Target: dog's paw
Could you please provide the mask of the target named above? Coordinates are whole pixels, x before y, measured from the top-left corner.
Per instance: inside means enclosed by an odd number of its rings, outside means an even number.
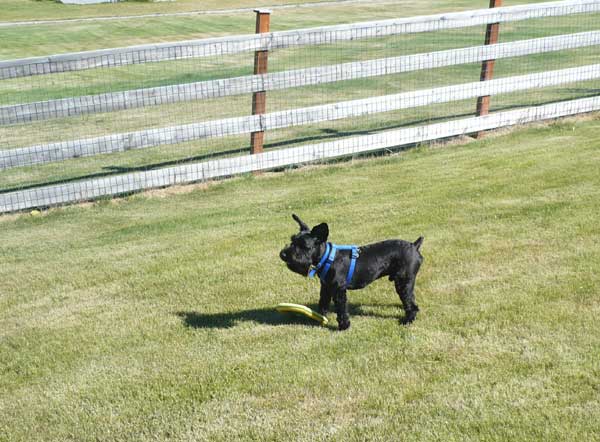
[[[351,324],[349,320],[344,320],[346,321],[342,321],[338,322],[338,327],[339,331],[343,331],[349,328]]]
[[[405,316],[402,320],[401,318],[401,323],[404,325],[408,325],[410,324],[416,319],[417,313],[418,310],[414,310],[410,311],[407,311]]]

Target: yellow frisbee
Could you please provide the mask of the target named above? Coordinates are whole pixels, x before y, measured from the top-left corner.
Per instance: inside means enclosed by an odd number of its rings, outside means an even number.
[[[278,312],[285,313],[293,313],[302,315],[321,323],[321,325],[327,325],[328,321],[327,317],[324,316],[306,306],[297,304],[289,303],[279,303],[275,308]]]

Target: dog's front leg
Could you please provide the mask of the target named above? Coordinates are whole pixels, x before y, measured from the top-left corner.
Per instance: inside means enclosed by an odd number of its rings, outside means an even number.
[[[332,298],[332,293],[331,288],[325,285],[326,284],[321,284],[320,292],[319,307],[319,311],[321,315],[326,316],[329,310],[329,308]]]
[[[350,321],[348,312],[347,297],[345,289],[337,289],[334,295],[334,301],[337,315],[338,327],[340,331],[348,329],[350,326]]]

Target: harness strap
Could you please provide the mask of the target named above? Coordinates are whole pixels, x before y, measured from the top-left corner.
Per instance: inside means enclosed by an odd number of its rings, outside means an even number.
[[[346,283],[347,287],[349,285],[352,279],[354,273],[357,257],[358,259],[359,253],[357,246],[353,246],[351,250],[352,252],[350,264],[349,269],[347,274]]]
[[[314,277],[318,272],[321,279],[323,282],[329,270],[335,259],[337,250],[351,251],[350,266],[346,278],[346,285],[349,285],[352,279],[355,269],[356,261],[359,256],[359,248],[354,245],[336,245],[331,243],[327,243],[325,252],[320,260],[319,264],[315,267],[312,267],[308,275],[310,277]]]
[[[325,277],[334,261],[337,250],[336,246],[332,244],[331,246],[331,250],[329,256],[328,256],[324,267],[322,272],[319,274],[320,280],[324,280]]]
[[[322,257],[321,257],[320,261],[316,267],[311,265],[311,269],[309,271],[308,275],[310,278],[314,277],[316,273],[320,270],[327,259],[330,253],[332,246],[330,242],[326,243],[326,250]]]

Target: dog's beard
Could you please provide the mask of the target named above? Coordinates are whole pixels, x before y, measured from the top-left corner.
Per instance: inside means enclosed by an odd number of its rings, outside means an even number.
[[[304,265],[304,264],[286,262],[286,267],[287,265],[288,269],[295,273],[299,274],[303,276],[307,276],[309,272],[310,268],[309,264]]]

